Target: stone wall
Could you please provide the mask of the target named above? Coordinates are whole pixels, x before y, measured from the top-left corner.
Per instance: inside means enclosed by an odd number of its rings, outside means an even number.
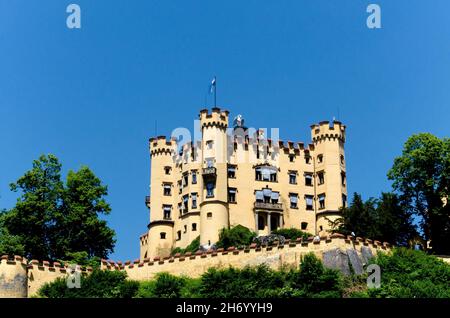
[[[320,258],[327,267],[341,270],[345,274],[350,274],[351,269],[357,273],[362,273],[364,264],[379,251],[390,251],[390,244],[360,238],[354,239],[346,238],[341,235],[336,234],[329,237],[324,237],[319,241],[314,242],[312,238],[305,241],[300,240],[292,241],[288,240],[282,245],[259,247],[254,244],[246,248],[238,249],[232,247],[227,250],[220,249],[216,251],[198,252],[194,254],[188,253],[182,255],[178,254],[172,257],[137,260],[133,262],[127,261],[126,263],[103,260],[101,268],[107,270],[125,270],[129,278],[135,280],[145,280],[152,279],[158,272],[166,272],[176,275],[184,275],[192,277],[199,277],[210,267],[222,268],[230,266],[240,268],[265,264],[274,270],[283,267],[297,267],[303,255],[312,252]]]
[[[380,251],[389,252],[390,244],[359,238],[345,237],[336,233],[329,237],[322,237],[319,241],[315,241],[311,238],[307,240],[286,241],[283,245],[278,245],[258,247],[255,243],[245,248],[237,249],[233,247],[226,250],[220,249],[214,251],[180,254],[162,259],[158,258],[123,262],[102,260],[101,268],[105,270],[122,270],[127,273],[129,279],[138,280],[150,280],[159,272],[166,272],[176,275],[186,275],[192,277],[199,277],[211,267],[224,268],[231,266],[239,268],[264,264],[275,270],[285,266],[297,267],[303,255],[312,252],[321,259],[326,267],[338,269],[348,275],[352,270],[358,273],[363,272],[363,266],[367,263],[368,259]],[[60,277],[67,277],[67,268],[56,262],[52,263],[46,261],[40,262],[34,259],[30,262],[19,256],[12,258],[2,255],[0,265],[0,298],[10,297],[19,298],[35,296],[41,286]],[[83,274],[87,274],[92,271],[92,267],[83,270]]]

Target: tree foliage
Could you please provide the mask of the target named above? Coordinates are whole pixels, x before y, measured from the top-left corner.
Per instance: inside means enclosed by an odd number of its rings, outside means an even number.
[[[227,228],[222,229],[219,235],[219,240],[216,244],[217,247],[222,248],[226,248],[234,246],[234,247],[245,246],[251,244],[253,240],[257,235],[256,233],[241,225],[237,225],[229,229],[225,229]]]
[[[69,171],[65,185],[61,180],[61,165],[54,155],[43,156],[34,161],[31,169],[11,185],[11,190],[21,193],[15,207],[1,214],[1,224],[0,246],[4,245],[13,240],[15,248],[6,252],[12,252],[36,259],[67,260],[80,257],[80,253],[84,253],[86,260],[96,257],[106,257],[113,249],[115,243],[113,230],[108,227],[105,221],[100,219],[100,215],[108,215],[111,209],[104,198],[107,194],[107,189],[88,167],[83,167],[78,171]]]
[[[404,145],[403,151],[400,157],[395,158],[394,165],[388,173],[388,178],[393,181],[393,188],[400,194],[400,198],[409,211],[415,215],[421,218],[421,227],[425,240],[430,240],[434,253],[450,253],[450,206],[448,202],[450,191],[450,138],[441,139],[428,133],[421,133],[410,137]]]
[[[294,240],[298,238],[302,238],[306,240],[307,239],[313,235],[295,228],[281,228],[276,230],[275,230],[271,233],[282,236],[286,239]]]
[[[184,253],[189,252],[193,253],[200,249],[200,236],[199,236],[196,238],[185,248],[184,249],[179,247],[173,249],[171,253],[173,255],[177,254],[178,253]]]
[[[409,240],[416,235],[416,231],[412,223],[411,215],[401,203],[397,195],[390,193],[382,193],[379,199],[371,198],[364,202],[360,194],[355,193],[349,206],[341,209],[342,217],[332,224],[333,231],[347,235],[354,233],[358,236],[389,242],[396,245],[407,245]]]
[[[121,271],[107,271],[95,270],[90,274],[85,276],[81,276],[80,287],[82,288],[68,288],[65,279],[59,278],[52,282],[43,285],[38,292],[39,297],[52,298],[130,298],[135,296],[139,288],[139,283],[135,281],[126,280],[126,273]]]

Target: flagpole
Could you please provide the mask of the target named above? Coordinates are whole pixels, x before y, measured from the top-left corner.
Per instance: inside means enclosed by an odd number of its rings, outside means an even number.
[[[217,84],[216,75],[214,78],[215,83],[214,88],[214,106],[217,107],[216,98]]]

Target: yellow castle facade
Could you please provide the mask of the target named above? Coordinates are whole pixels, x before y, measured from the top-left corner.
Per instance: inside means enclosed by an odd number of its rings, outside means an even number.
[[[316,235],[323,236],[329,234],[331,222],[340,217],[340,208],[346,205],[347,197],[345,154],[344,149],[346,127],[339,121],[324,121],[311,126],[311,144],[279,140],[272,131],[269,139],[266,130],[246,128],[242,116],[237,116],[231,125],[229,121],[229,112],[216,107],[211,110],[201,110],[199,116],[200,139],[182,143],[176,138],[156,137],[149,140],[151,163],[150,192],[145,201],[150,213],[150,220],[147,233],[140,237],[140,258],[165,257],[176,247],[185,248],[199,236],[201,246],[208,248],[218,241],[220,230],[240,224],[252,230],[259,235],[267,235],[278,228],[294,228]]]

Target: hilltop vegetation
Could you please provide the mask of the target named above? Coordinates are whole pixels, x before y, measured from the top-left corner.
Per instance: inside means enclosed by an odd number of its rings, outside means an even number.
[[[275,271],[263,265],[256,267],[247,267],[242,269],[230,268],[219,269],[211,268],[199,278],[179,277],[164,273],[159,273],[153,280],[139,282],[126,280],[123,272],[115,272],[95,270],[93,274],[82,279],[82,288],[75,290],[69,290],[61,279],[43,286],[38,294],[42,297],[127,297],[150,298],[243,298],[318,298],[365,297],[388,298],[394,297],[439,298],[450,298],[450,266],[442,261],[421,251],[414,251],[403,248],[393,249],[392,255],[381,254],[372,260],[373,264],[377,264],[382,268],[381,287],[368,289],[366,281],[367,275],[345,277],[338,271],[325,268],[320,260],[310,253],[304,256],[298,268]]]

